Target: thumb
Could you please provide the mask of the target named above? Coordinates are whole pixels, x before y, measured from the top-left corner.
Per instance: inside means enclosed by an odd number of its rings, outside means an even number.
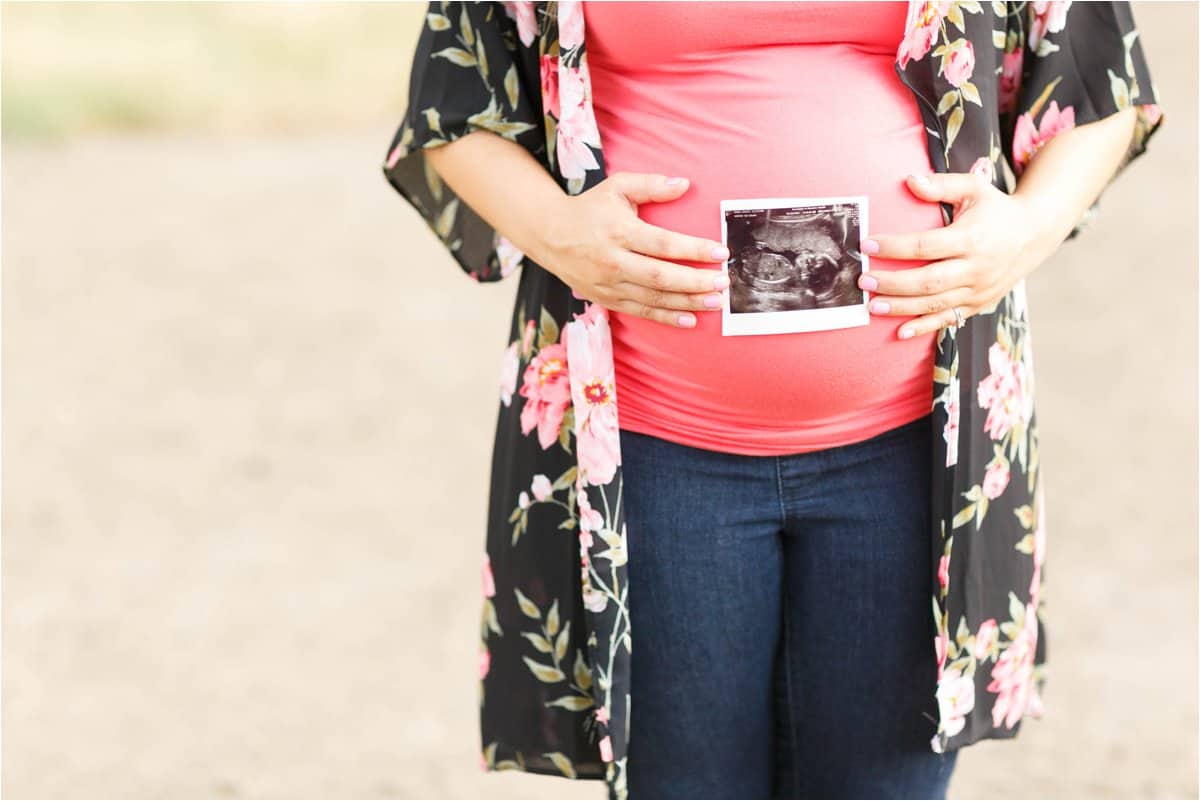
[[[931,201],[944,201],[958,206],[977,195],[979,184],[975,175],[968,173],[934,173],[922,175],[911,174],[906,177],[906,182],[910,189],[917,197]],[[922,176],[925,180],[919,180]]]
[[[668,201],[678,198],[690,185],[686,178],[675,178],[660,174],[623,172],[618,172],[610,177],[619,193],[634,204]]]

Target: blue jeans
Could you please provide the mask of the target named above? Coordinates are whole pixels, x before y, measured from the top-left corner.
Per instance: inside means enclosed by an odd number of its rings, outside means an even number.
[[[931,417],[927,416],[857,444],[783,456],[753,456],[698,449],[625,429],[620,432],[628,535],[631,623],[633,630],[628,780],[630,798],[944,798],[958,751],[938,755],[929,749],[937,718],[930,525]]]

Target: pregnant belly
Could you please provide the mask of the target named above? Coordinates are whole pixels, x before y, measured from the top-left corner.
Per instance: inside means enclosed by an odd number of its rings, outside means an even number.
[[[697,326],[687,330],[610,309],[620,426],[694,445],[744,453],[784,453],[812,450],[867,438],[928,412],[932,403],[932,371],[936,332],[901,341],[897,330],[909,317],[871,315],[867,326],[812,332],[734,336],[722,336],[721,310],[696,311]],[[868,237],[872,231],[895,233],[928,230],[943,225],[939,207],[914,197],[903,184],[904,171],[928,172],[927,157],[922,152],[908,164],[892,162],[887,171],[896,177],[883,183],[877,174],[823,182],[812,177],[788,180],[750,173],[730,174],[695,165],[669,164],[664,172],[692,177],[688,191],[677,201],[639,206],[640,218],[666,229],[721,240],[719,203],[722,198],[775,197],[813,197],[860,194],[868,196]],[[796,274],[793,264],[766,252],[748,269],[764,287],[783,291]],[[871,271],[914,269],[928,262],[870,258]],[[694,269],[720,269],[711,263],[681,261]]]
[[[601,71],[593,81],[595,107],[608,173],[626,170],[688,177],[689,189],[677,200],[638,206],[640,218],[672,231],[721,240],[721,199],[865,195],[868,199],[867,234],[926,231],[944,225],[938,204],[916,198],[904,183],[905,174],[931,172],[925,132],[913,95],[896,79],[888,56],[873,60],[846,48],[788,50],[788,75],[781,73],[768,48],[724,54],[718,64],[723,81],[706,74],[701,81],[667,75],[655,86],[644,75],[635,80],[618,70]],[[694,445],[745,453],[783,453],[822,448],[866,438],[929,412],[932,401],[935,333],[900,341],[896,332],[907,318],[872,315],[867,326],[803,333],[721,336],[721,310],[698,310],[696,327],[685,330],[610,310],[620,426]],[[755,280],[768,286],[785,286],[795,270],[766,253],[750,267]],[[870,258],[871,271],[913,269],[927,262]],[[786,76],[818,74],[833,67],[844,77],[835,82],[803,82]],[[711,263],[681,261],[696,269],[720,269]]]

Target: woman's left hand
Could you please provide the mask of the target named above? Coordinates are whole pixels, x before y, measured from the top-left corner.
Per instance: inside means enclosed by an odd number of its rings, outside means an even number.
[[[871,293],[869,307],[872,314],[892,316],[920,316],[900,327],[898,337],[905,339],[957,324],[953,309],[957,306],[964,319],[982,311],[991,311],[1014,286],[1041,263],[1057,243],[1050,244],[1049,227],[1035,218],[1034,210],[1022,196],[1008,194],[981,175],[970,173],[933,173],[924,186],[912,175],[905,180],[911,191],[922,200],[950,202],[956,208],[951,225],[916,233],[872,235],[879,248],[872,253],[866,240],[862,251],[878,258],[923,260],[931,263],[912,269],[869,271],[859,278],[859,287]]]

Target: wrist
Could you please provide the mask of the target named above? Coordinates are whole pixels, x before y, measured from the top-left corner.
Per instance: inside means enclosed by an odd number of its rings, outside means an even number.
[[[569,203],[571,196],[559,190],[538,204],[539,211],[530,233],[530,248],[527,252],[532,259],[545,269],[556,274],[552,266],[558,262],[557,254],[561,252],[566,240],[566,232],[571,213]]]
[[[1051,253],[1062,243],[1073,228],[1078,217],[1067,204],[1056,202],[1054,197],[1048,197],[1046,193],[1028,190],[1022,192],[1020,186],[1012,196],[1023,211],[1023,228],[1027,236],[1025,250],[1032,251],[1038,263]]]

